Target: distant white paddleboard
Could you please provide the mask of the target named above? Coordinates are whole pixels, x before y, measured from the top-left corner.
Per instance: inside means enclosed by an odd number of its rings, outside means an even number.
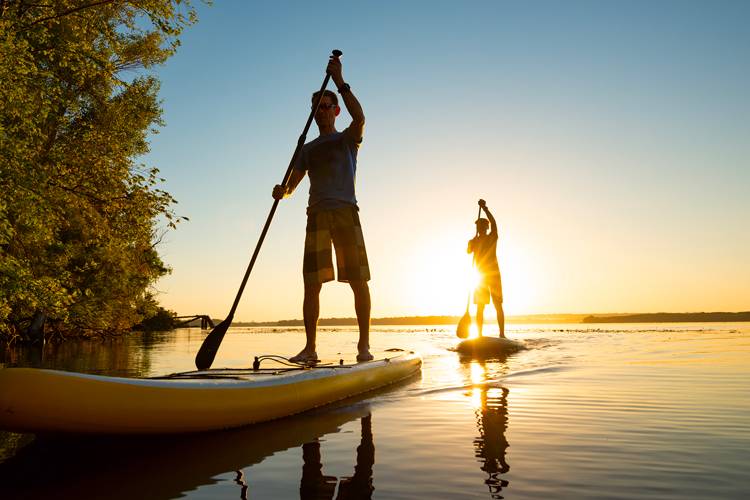
[[[465,340],[459,343],[456,350],[462,357],[483,358],[502,357],[526,349],[525,345],[521,342],[505,338],[481,336],[476,338]]]

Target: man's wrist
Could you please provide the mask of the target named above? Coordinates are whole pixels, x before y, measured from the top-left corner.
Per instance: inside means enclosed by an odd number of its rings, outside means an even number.
[[[339,94],[343,94],[351,92],[351,88],[348,83],[342,82],[342,84],[341,85],[337,85],[337,89]]]

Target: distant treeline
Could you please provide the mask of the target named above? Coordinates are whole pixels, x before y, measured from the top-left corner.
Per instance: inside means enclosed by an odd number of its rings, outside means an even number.
[[[454,324],[458,322],[459,316],[413,316],[408,317],[374,318],[370,321],[372,325],[431,325]],[[239,322],[233,324],[236,326],[304,326],[303,319],[294,319],[266,322]],[[318,326],[357,326],[357,318],[350,318],[323,318],[318,321]]]
[[[714,312],[708,313],[704,312],[696,313],[657,313],[635,314],[608,316],[588,316],[583,319],[583,323],[649,323],[672,322],[746,322],[750,321],[750,311],[745,312]]]
[[[515,316],[507,318],[507,322],[521,324],[566,323],[625,323],[648,322],[652,323],[667,322],[743,322],[750,321],[750,312],[729,313],[725,312],[716,312],[712,313],[668,313],[622,314],[587,315],[579,314],[555,314]],[[409,316],[405,317],[396,317],[374,318],[370,321],[372,325],[455,325],[460,320],[460,316]],[[233,326],[270,326],[281,327],[304,326],[303,319],[260,322],[234,322]],[[323,318],[318,321],[318,326],[357,326],[357,318],[348,318]]]
[[[408,316],[406,317],[394,317],[374,318],[370,321],[372,325],[456,325],[461,317],[457,316]],[[535,315],[510,317],[506,320],[511,323],[580,323],[586,315],[580,314],[559,314],[555,315]],[[234,322],[234,326],[304,326],[303,319],[286,320],[262,322]],[[318,325],[323,326],[357,326],[357,318],[350,317],[348,318],[323,318],[319,320]]]

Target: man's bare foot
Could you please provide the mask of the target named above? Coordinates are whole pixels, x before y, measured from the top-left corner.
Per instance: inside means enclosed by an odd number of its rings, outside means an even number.
[[[358,355],[356,356],[356,360],[359,362],[370,361],[374,359],[374,356],[368,351],[370,350],[362,350],[364,351],[359,351]]]
[[[320,362],[319,361],[316,351],[309,351],[303,349],[300,353],[290,358],[289,357],[289,361],[296,363],[308,364]]]

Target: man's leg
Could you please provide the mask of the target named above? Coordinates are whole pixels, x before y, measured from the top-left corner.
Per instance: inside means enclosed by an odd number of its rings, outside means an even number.
[[[498,273],[496,281],[495,280],[490,289],[492,302],[495,308],[499,329],[499,338],[505,338],[505,320],[503,306],[503,301],[502,284]]]
[[[306,336],[306,344],[302,351],[290,359],[293,361],[305,361],[317,359],[316,346],[316,335],[317,323],[319,316],[319,296],[322,286],[319,282],[312,284],[305,284],[303,306],[303,314]]]
[[[373,359],[373,357],[369,350],[369,330],[370,322],[371,302],[369,288],[367,281],[351,281],[350,284],[354,294],[355,306],[359,329],[359,336],[357,361],[367,361]]]
[[[505,326],[503,306],[502,301],[495,301],[493,298],[493,302],[495,306],[497,317],[498,324],[499,328],[499,335],[501,338],[505,338]]]
[[[315,352],[316,348],[316,338],[317,322],[319,318],[319,296],[322,286],[321,284],[307,284],[305,287],[303,305],[303,315],[306,334],[306,342],[305,351],[311,352]]]
[[[369,350],[369,330],[371,307],[371,302],[368,282],[370,274],[364,240],[356,207],[346,207],[332,211],[334,222],[331,234],[336,254],[336,261],[339,281],[348,282],[352,289],[355,301],[355,309],[359,326],[358,361],[368,361],[374,359]]]
[[[482,337],[483,323],[483,312],[485,305],[480,303],[481,304],[477,304],[477,310],[476,319],[478,334],[478,336]]]

